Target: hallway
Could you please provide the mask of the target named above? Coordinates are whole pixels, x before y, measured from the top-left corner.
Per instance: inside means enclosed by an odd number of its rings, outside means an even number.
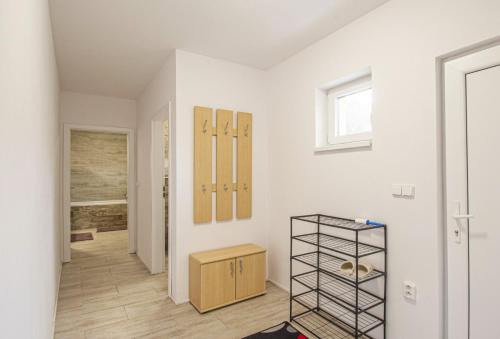
[[[288,293],[269,283],[267,295],[202,315],[189,304],[176,305],[168,298],[166,273],[155,275],[151,275],[136,255],[127,255],[127,231],[93,233],[95,240],[72,243],[72,262],[63,265],[59,294],[55,338],[162,338],[239,338],[288,319]]]

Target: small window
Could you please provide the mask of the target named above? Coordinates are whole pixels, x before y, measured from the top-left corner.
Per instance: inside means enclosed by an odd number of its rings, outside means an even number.
[[[371,125],[372,101],[372,93],[371,82],[360,85],[354,86],[344,90],[330,90],[328,96],[328,120],[329,124],[328,139],[329,144],[345,143],[350,141],[365,140],[371,139],[372,126]]]
[[[346,78],[335,81],[316,90],[316,151],[322,151],[360,147],[370,147],[372,140],[372,94],[371,71],[368,69]]]

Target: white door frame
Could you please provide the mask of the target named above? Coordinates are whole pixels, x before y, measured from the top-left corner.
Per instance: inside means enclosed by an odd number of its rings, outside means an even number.
[[[168,122],[168,149],[169,153],[168,160],[169,167],[168,180],[168,207],[169,211],[168,220],[168,272],[167,276],[168,280],[168,292],[171,299],[175,292],[174,280],[175,271],[173,264],[175,261],[175,211],[175,153],[174,149],[175,139],[173,124],[174,115],[172,102],[171,101],[165,106],[151,119],[151,179],[152,207],[151,211],[152,215],[152,274],[164,272],[165,268],[165,234],[163,190],[162,189],[164,177],[164,145],[163,124],[166,119]]]
[[[135,145],[135,133],[133,129],[108,126],[85,125],[75,124],[64,124],[63,127],[63,219],[63,262],[71,262],[71,217],[70,219],[71,206],[71,131],[76,130],[117,133],[126,134],[128,143],[127,149],[128,165],[127,192],[127,198],[128,218],[127,222],[128,234],[128,253],[136,253],[136,191],[135,154],[136,150]]]
[[[494,53],[489,53],[495,49],[499,49],[500,39],[497,38],[451,53],[438,59],[439,89],[440,93],[438,102],[441,107],[443,179],[443,189],[444,261],[444,270],[445,296],[444,300],[445,338],[454,339],[469,338],[469,323],[468,244],[466,239],[468,223],[467,219],[454,219],[453,214],[464,214],[468,213],[467,198],[467,165],[466,142],[466,74],[500,63]],[[463,259],[464,265],[460,266],[452,260],[458,256]],[[459,147],[463,147],[463,152],[457,152]]]

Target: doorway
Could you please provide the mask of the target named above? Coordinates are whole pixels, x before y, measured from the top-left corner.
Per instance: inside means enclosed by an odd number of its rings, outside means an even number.
[[[64,262],[71,262],[72,250],[74,255],[82,255],[81,251],[92,251],[99,248],[101,242],[93,240],[101,237],[107,243],[122,248],[125,253],[135,253],[135,211],[134,158],[134,137],[132,131],[128,129],[88,126],[64,125],[63,176],[63,254]]]
[[[169,209],[168,202],[169,166],[169,124],[168,119],[163,122],[163,160],[164,166],[163,179],[163,189],[164,219],[164,237],[165,241],[164,243],[165,253],[165,266],[167,269],[168,255],[168,213]]]
[[[500,202],[500,161],[497,155],[500,148],[497,127],[500,123],[500,47],[496,46],[444,62],[445,146],[445,195],[447,267],[447,337],[455,339],[492,339],[498,337],[496,326],[497,314],[496,306],[500,303],[500,295],[495,288],[500,285],[500,270],[495,260],[500,256],[500,223],[495,214],[496,208]]]
[[[173,144],[175,138],[172,127],[173,115],[171,101],[168,104],[163,107],[152,117],[151,124],[151,204],[152,235],[151,239],[152,259],[151,273],[156,274],[166,272],[168,283],[168,293],[172,298],[174,290],[173,276],[175,272],[173,266],[175,250],[175,225],[174,186],[175,166],[173,166],[175,154]]]

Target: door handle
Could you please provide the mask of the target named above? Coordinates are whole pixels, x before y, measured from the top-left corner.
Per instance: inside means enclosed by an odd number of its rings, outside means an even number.
[[[240,274],[242,274],[243,270],[243,263],[242,259],[239,260],[240,268]]]
[[[459,214],[457,215],[453,215],[453,218],[456,219],[468,219],[473,218],[475,217],[471,214],[465,214],[461,215]]]
[[[232,278],[234,275],[234,264],[232,260],[230,263],[230,272]]]

